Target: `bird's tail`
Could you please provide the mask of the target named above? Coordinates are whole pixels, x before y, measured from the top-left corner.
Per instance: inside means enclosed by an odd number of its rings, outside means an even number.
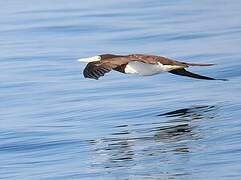
[[[188,66],[212,66],[216,64],[206,63],[184,63]]]
[[[217,79],[210,77],[205,76],[193,73],[188,71],[183,68],[181,69],[177,69],[169,71],[171,73],[177,75],[185,76],[198,79],[213,80],[219,80],[228,81],[225,79]],[[196,63],[195,65],[197,65]]]

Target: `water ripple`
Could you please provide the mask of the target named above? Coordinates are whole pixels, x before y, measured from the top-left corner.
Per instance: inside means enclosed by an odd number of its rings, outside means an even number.
[[[0,71],[0,141],[0,179],[216,179],[240,179],[240,111],[241,107],[240,84],[241,75],[240,70],[240,47],[241,43],[240,8],[238,0],[230,1],[193,1],[187,0],[159,1],[153,0],[149,1],[129,0],[118,2],[112,0],[104,1],[90,1],[70,3],[66,0],[43,1],[35,6],[30,2],[6,1],[1,12],[0,21],[2,25],[0,32],[1,62]],[[213,63],[218,65],[205,68],[192,67],[191,71],[218,78],[227,78],[228,82],[195,80],[164,73],[156,76],[144,77],[131,76],[113,72],[98,81],[83,78],[82,71],[85,65],[77,63],[76,59],[103,53],[113,53],[120,54],[139,53],[158,54],[182,61]]]

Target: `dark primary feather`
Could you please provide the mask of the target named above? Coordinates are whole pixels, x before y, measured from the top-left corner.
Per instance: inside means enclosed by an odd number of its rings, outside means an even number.
[[[101,64],[97,62],[98,63],[94,62],[89,62],[91,63],[88,63],[83,72],[85,78],[90,78],[98,80],[101,76],[104,76],[104,74],[109,72],[111,69],[111,68],[104,64]]]
[[[124,68],[126,64],[131,60],[125,56],[113,56],[113,57],[101,60],[102,61],[92,62],[88,63],[86,67],[85,68],[83,73],[85,78],[90,78],[98,80],[101,76],[104,76],[104,74],[109,72],[113,69],[122,72],[124,72]],[[110,57],[109,54],[108,56]]]

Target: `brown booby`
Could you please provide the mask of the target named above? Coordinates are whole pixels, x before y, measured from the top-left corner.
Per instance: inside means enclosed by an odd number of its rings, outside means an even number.
[[[193,78],[209,80],[225,80],[223,79],[217,79],[197,74],[188,71],[184,68],[188,68],[190,66],[211,66],[215,64],[193,63],[189,63],[173,60],[165,57],[153,55],[139,54],[123,55],[104,54],[100,55],[87,58],[77,59],[81,62],[86,62],[88,63],[85,68],[83,74],[85,78],[90,78],[98,80],[99,78],[112,70],[127,74],[136,74],[144,76],[148,76],[158,74],[162,72],[168,72],[176,75],[187,76]]]

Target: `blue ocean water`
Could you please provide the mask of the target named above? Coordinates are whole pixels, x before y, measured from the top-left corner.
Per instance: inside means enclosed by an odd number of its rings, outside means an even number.
[[[241,70],[241,1],[209,0],[195,1],[187,0],[177,1],[159,0],[88,1],[48,0],[38,1],[25,0],[1,1],[0,22],[0,142],[0,179],[145,179],[241,179]],[[146,77],[128,76],[113,71],[98,81],[83,78],[82,71],[85,65],[78,63],[76,59],[103,53],[125,54],[138,53],[154,54],[188,62],[216,63],[216,66],[190,69],[195,72],[217,78],[225,78],[230,81],[204,81],[167,74]]]

